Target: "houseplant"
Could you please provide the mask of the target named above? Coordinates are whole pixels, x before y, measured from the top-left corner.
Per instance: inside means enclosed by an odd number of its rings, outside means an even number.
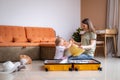
[[[73,33],[72,38],[77,42],[81,42],[81,38],[80,31],[83,30],[79,27],[80,28],[76,29],[77,30]]]

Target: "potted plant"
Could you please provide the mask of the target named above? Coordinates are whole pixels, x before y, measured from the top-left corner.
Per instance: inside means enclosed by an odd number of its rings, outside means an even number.
[[[72,37],[76,42],[81,42],[81,38],[80,31],[83,29],[79,28],[77,29],[76,30],[73,34]]]

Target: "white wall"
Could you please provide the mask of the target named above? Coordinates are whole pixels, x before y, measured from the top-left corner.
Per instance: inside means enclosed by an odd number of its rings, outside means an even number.
[[[68,40],[71,36],[74,31],[80,26],[80,0],[0,0],[0,25],[10,25],[27,26],[34,26],[51,27],[56,30],[56,34],[61,36]]]

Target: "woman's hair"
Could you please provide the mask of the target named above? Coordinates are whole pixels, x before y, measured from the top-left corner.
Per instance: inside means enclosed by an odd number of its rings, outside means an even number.
[[[86,18],[82,20],[82,23],[88,25],[89,31],[96,33],[94,32],[96,32],[94,27],[92,23],[89,18]]]

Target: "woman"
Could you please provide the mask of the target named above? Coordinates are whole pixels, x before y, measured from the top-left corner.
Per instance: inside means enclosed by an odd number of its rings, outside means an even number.
[[[78,56],[70,56],[69,59],[92,59],[94,57],[94,53],[96,48],[96,40],[97,36],[95,32],[95,30],[93,26],[91,21],[87,18],[85,18],[82,22],[82,27],[80,28],[82,28],[84,32],[81,36],[81,45],[78,46],[83,47],[81,48],[85,49],[85,52],[84,52]]]

